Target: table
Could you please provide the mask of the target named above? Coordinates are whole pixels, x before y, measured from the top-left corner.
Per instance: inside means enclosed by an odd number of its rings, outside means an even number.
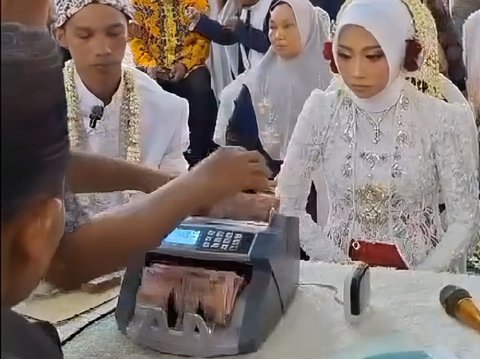
[[[444,312],[438,301],[439,292],[446,284],[453,284],[466,288],[478,300],[480,296],[480,277],[445,273],[440,274],[409,271],[398,271],[382,268],[373,268],[371,272],[372,295],[371,299],[372,313],[358,327],[351,327],[344,320],[342,307],[334,300],[333,291],[309,285],[302,285],[287,313],[259,352],[239,357],[246,359],[322,359],[328,355],[374,337],[399,331],[407,333],[416,339],[421,345],[446,347],[463,359],[480,359],[480,336],[472,330],[463,327]],[[148,359],[153,358],[172,359],[177,357],[162,354],[138,347],[132,343],[118,331],[113,314],[95,323],[65,345],[64,350],[66,359],[92,359],[96,358],[113,359]],[[353,269],[349,266],[331,264],[304,262],[301,266],[301,283],[318,283],[335,285],[342,292],[344,278]]]

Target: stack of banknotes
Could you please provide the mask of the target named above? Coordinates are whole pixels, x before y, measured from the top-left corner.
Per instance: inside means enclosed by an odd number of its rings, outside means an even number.
[[[207,326],[213,327],[217,325],[226,326],[232,314],[237,296],[239,295],[244,285],[244,279],[234,272],[210,270],[199,267],[193,267],[159,264],[154,264],[148,267],[144,268],[141,285],[137,295],[137,305],[148,307],[155,307],[163,309],[168,315],[169,326],[181,331],[184,313],[198,314],[202,316]]]

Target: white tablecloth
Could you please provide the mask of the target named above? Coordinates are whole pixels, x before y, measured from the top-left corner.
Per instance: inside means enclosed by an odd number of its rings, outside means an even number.
[[[438,300],[440,290],[447,284],[455,284],[468,290],[476,299],[480,301],[480,277],[475,276],[399,271],[380,268],[371,269],[371,280],[372,294],[371,299],[372,313],[359,326],[351,327],[344,320],[343,309],[334,299],[332,291],[314,286],[301,286],[286,315],[259,352],[244,356],[245,359],[322,359],[333,353],[373,338],[391,333],[402,332],[414,338],[421,346],[442,346],[453,352],[461,359],[480,359],[480,335],[468,328],[463,327],[445,313]],[[129,358],[136,359],[159,358],[170,359],[175,357],[161,354],[135,346],[116,329],[115,317],[111,316],[91,326],[64,347],[66,359],[105,358],[120,359]],[[329,284],[337,286],[341,294],[344,278],[353,269],[348,266],[305,262],[301,268],[301,282]]]

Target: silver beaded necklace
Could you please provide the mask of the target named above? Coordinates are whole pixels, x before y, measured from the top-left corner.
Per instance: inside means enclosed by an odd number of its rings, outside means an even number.
[[[376,120],[367,112],[361,108],[357,107],[358,111],[363,114],[369,123],[373,128],[374,133],[374,137],[372,141],[373,144],[377,144],[380,142],[380,138],[381,132],[380,125],[386,116],[390,111],[390,110],[396,106],[396,102],[395,104],[380,113],[380,117]]]

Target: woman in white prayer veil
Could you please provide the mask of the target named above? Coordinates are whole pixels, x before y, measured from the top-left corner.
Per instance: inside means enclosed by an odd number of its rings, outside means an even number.
[[[221,145],[239,145],[249,149],[258,149],[265,155],[274,174],[279,172],[279,166],[285,155],[289,140],[295,126],[298,115],[311,91],[317,88],[325,89],[330,82],[331,76],[328,64],[322,57],[323,45],[329,34],[329,15],[319,8],[315,8],[308,0],[285,0],[274,4],[271,9],[270,32],[271,47],[256,67],[238,77],[234,82],[225,88],[221,96],[221,102],[214,140]]]
[[[280,213],[300,217],[300,244],[314,260],[344,262],[360,260],[374,266],[441,271],[447,270],[458,271],[457,263],[475,244],[480,226],[480,207],[476,155],[478,144],[471,108],[457,103],[451,104],[421,92],[406,79],[402,72],[416,72],[420,66],[422,48],[413,25],[420,19],[406,6],[412,0],[352,0],[339,15],[331,49],[324,51],[333,69],[337,69],[345,86],[330,92],[315,90],[306,102],[293,133],[278,180],[277,193],[280,199]],[[329,203],[329,217],[325,226],[317,226],[304,211],[311,181],[324,174],[327,184]],[[440,218],[440,190],[444,196],[447,212],[448,230],[443,231]]]
[[[244,73],[222,91],[214,139],[218,144],[238,145],[250,149],[256,149],[264,155],[272,172],[272,178],[277,176],[299,114],[305,101],[315,88],[326,89],[332,77],[328,64],[323,57],[323,45],[329,34],[330,20],[326,12],[313,6],[308,0],[287,0],[274,3],[271,10],[270,29],[269,35],[272,45],[258,65]],[[307,210],[314,220],[323,223],[327,209],[324,204],[329,202],[323,198],[317,198],[315,188],[313,187],[307,205]],[[320,193],[324,193],[322,181],[318,181],[315,185]],[[307,258],[302,251],[302,258]]]

